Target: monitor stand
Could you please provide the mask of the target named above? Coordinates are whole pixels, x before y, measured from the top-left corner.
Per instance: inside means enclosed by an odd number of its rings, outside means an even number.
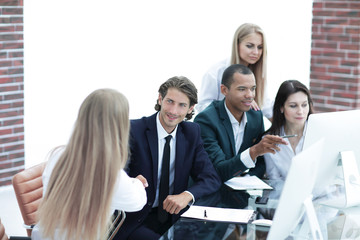
[[[311,239],[319,240],[323,240],[324,239],[320,229],[320,227],[312,201],[313,196],[311,195],[305,199],[303,204],[304,206],[304,213],[306,217],[298,232],[298,233],[293,235],[294,239],[308,239],[308,238],[304,236],[308,236],[310,230],[311,235],[312,237]]]
[[[360,205],[360,193],[359,195],[360,187],[360,177],[357,162],[353,151],[342,151],[340,153],[339,166],[342,166],[343,175],[344,183],[344,192],[341,197],[334,197],[330,199],[320,202],[321,204],[336,208],[346,208],[358,205]]]

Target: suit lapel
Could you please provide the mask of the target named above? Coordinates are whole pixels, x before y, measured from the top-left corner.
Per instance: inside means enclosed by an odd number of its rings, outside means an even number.
[[[156,118],[157,114],[154,114],[154,115],[150,117],[147,125],[147,129],[146,134],[149,147],[151,154],[152,167],[152,172],[154,187],[155,190],[157,186],[158,170],[158,138],[156,122]]]
[[[219,115],[222,120],[222,125],[223,123],[227,135],[231,144],[232,150],[234,155],[236,155],[236,153],[234,135],[231,123],[224,105],[224,100],[220,101],[222,102],[218,102],[218,110],[220,114]]]
[[[178,126],[176,136],[176,146],[175,165],[174,185],[174,194],[177,190],[177,184],[178,181],[176,177],[181,175],[177,172],[183,170],[183,166],[182,166],[184,161],[186,149],[185,151],[185,137],[183,133],[181,123],[179,123]]]

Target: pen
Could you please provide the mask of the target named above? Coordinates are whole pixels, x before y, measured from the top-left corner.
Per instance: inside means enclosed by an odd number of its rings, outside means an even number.
[[[207,218],[207,214],[205,209],[204,212],[204,218]]]
[[[298,135],[296,134],[292,135],[290,135],[280,136],[283,138],[287,138],[296,137]]]

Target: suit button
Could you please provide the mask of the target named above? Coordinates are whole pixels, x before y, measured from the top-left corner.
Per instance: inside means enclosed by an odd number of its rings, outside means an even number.
[[[154,204],[152,202],[147,202],[149,203],[146,205],[151,206]]]

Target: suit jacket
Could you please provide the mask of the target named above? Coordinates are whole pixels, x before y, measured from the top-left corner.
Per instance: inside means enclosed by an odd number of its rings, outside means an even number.
[[[224,182],[235,176],[242,174],[247,168],[240,160],[240,153],[259,142],[264,131],[263,115],[262,115],[261,111],[250,110],[245,113],[247,117],[247,123],[245,127],[244,135],[242,144],[238,152],[235,152],[235,141],[231,123],[225,108],[224,103],[225,100],[220,101],[214,101],[203,111],[197,115],[194,121],[200,125],[202,138],[204,142],[204,146],[215,168]],[[257,159],[256,166],[249,171],[249,175],[255,175],[262,179],[265,171],[265,165],[263,156],[259,156]]]
[[[186,190],[193,194],[195,201],[200,198],[216,191],[220,188],[221,183],[220,179],[211,162],[203,146],[199,126],[192,122],[188,122],[182,121],[178,126],[176,136],[175,176],[174,177],[174,195],[179,194]],[[130,177],[135,177],[140,174],[144,176],[147,180],[149,185],[146,189],[147,195],[147,203],[141,211],[132,213],[126,213],[126,219],[118,232],[117,239],[126,239],[130,233],[140,226],[152,208],[155,199],[157,182],[158,168],[158,137],[156,123],[156,118],[157,114],[131,121],[130,140],[130,159],[127,170]],[[172,221],[175,222],[183,211],[176,215],[172,215]],[[188,187],[189,177],[195,182],[192,186]]]

